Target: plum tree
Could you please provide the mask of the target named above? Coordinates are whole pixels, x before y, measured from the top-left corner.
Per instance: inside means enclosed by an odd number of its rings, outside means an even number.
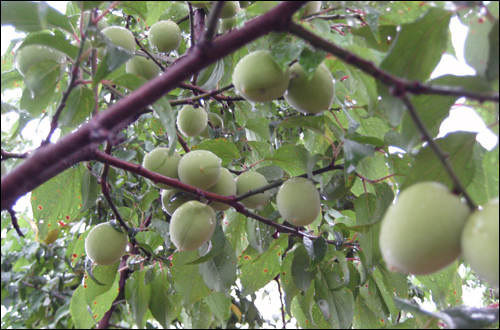
[[[461,238],[461,246],[464,259],[479,276],[484,279],[491,285],[497,287],[499,286],[499,199],[496,198],[483,206],[482,210],[477,210],[472,213],[463,230]]]
[[[245,193],[251,190],[254,190],[268,184],[266,178],[261,174],[257,172],[253,171],[248,171],[239,175],[236,179],[237,190],[237,194],[240,195]],[[266,190],[265,192],[259,193],[246,198],[240,202],[251,209],[260,209],[264,207],[270,199],[271,195],[270,191]]]
[[[194,196],[178,189],[174,189],[168,190],[164,189],[161,194],[162,204],[164,210],[171,216],[172,216],[176,209],[180,206],[188,201],[195,200]],[[174,198],[174,200],[171,199]]]
[[[320,212],[321,205],[319,192],[314,184],[309,179],[298,177],[285,181],[278,191],[276,198],[277,207],[279,212],[284,219],[295,226],[306,226],[312,223],[318,216]]]
[[[119,26],[111,26],[106,28],[101,31],[106,37],[110,39],[111,43],[116,46],[120,47],[131,53],[134,53],[136,49],[136,45],[135,40],[133,35],[130,31],[123,27]],[[99,60],[103,60],[105,56],[106,52],[105,48],[99,47],[97,51],[97,56]]]
[[[221,167],[221,160],[212,152],[205,150],[194,150],[184,155],[179,162],[178,167],[178,173],[180,181],[193,186],[206,190],[214,186],[220,177]]]
[[[207,191],[221,195],[226,196],[230,196],[235,195],[237,190],[236,186],[236,182],[229,170],[225,168],[221,168],[221,171],[219,179],[215,185]],[[231,207],[227,204],[219,202],[213,202],[209,204],[215,211],[225,211]]]
[[[154,172],[170,178],[177,179],[178,175],[177,169],[181,158],[180,154],[174,151],[174,153],[169,157],[169,148],[160,147],[153,150],[145,155],[143,161],[142,166],[147,169]],[[165,184],[152,182],[153,185],[159,188],[164,189],[171,189],[170,186]]]
[[[221,117],[215,113],[208,113],[208,120],[211,124],[214,129],[223,128],[223,121]],[[207,125],[205,128],[199,135],[205,138],[209,138],[208,127],[209,126],[207,123]]]
[[[28,45],[17,50],[15,56],[15,63],[16,67],[20,73],[24,76],[27,72],[29,68],[37,64],[38,62],[46,60],[51,60],[62,63],[66,58],[64,54],[57,50],[47,46],[43,45]]]
[[[161,71],[160,67],[157,65],[150,59],[139,56],[135,56],[126,63],[126,72],[137,75],[146,79],[149,80],[159,75]]]
[[[164,20],[156,23],[151,26],[148,36],[150,44],[156,48],[160,52],[170,52],[177,49],[180,45],[182,41],[182,36],[181,31],[178,25],[174,22],[170,20]]]
[[[284,96],[285,100],[295,109],[307,114],[316,114],[329,109],[333,101],[334,89],[333,77],[329,69],[322,63],[318,66],[311,79],[308,80],[306,73],[300,64],[297,62],[290,67],[290,73],[291,77],[287,92]]]
[[[195,136],[203,132],[206,128],[208,121],[208,116],[206,111],[201,107],[195,107],[191,105],[185,105],[179,112],[177,116],[177,126],[183,135],[188,136]]]
[[[234,70],[232,78],[233,83],[238,93],[247,100],[254,102],[269,102],[283,96],[288,86],[290,78],[290,72],[288,68],[283,71],[275,61],[269,51],[260,50],[251,53],[242,58],[237,64]]]
[[[196,250],[208,241],[214,232],[216,224],[216,215],[213,209],[207,205],[197,201],[189,201],[177,208],[172,217],[170,223],[170,236],[172,241],[179,251],[189,251]]]
[[[85,250],[87,255],[92,261],[98,265],[111,265],[118,261],[125,253],[127,244],[127,236],[113,227],[109,222],[102,223],[94,227],[88,234],[85,241]]]
[[[426,275],[437,271],[452,263],[461,253],[460,243],[461,232],[471,211],[459,197],[451,193],[447,187],[440,183],[434,182],[421,182],[411,186],[400,193],[395,204],[390,206],[383,219],[380,230],[380,250],[390,270],[415,275]]]

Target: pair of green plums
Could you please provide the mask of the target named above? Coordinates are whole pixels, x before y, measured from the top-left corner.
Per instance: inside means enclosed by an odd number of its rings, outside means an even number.
[[[471,213],[470,209],[459,197],[455,195],[443,184],[435,182],[420,182],[409,187],[401,192],[396,201],[387,211],[382,221],[379,242],[382,254],[390,270],[415,275],[427,275],[438,271],[449,265],[461,255],[464,259],[478,275],[493,286],[498,286],[499,282],[499,203],[498,198],[485,204],[482,208]]]

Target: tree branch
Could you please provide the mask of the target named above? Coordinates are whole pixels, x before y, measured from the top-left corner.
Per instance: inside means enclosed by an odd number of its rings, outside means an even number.
[[[449,95],[454,96],[465,97],[483,102],[488,101],[499,102],[499,93],[476,93],[459,88],[443,86],[435,86],[422,83],[418,81],[410,81],[396,77],[378,68],[371,62],[363,59],[335,45],[294,23],[290,24],[289,32],[307,41],[315,47],[326,51],[336,56],[341,60],[358,68],[364,72],[372,76],[384,84],[393,87],[399,91],[404,92],[408,92],[416,95],[425,94]]]
[[[112,105],[105,111],[100,113],[87,123],[74,132],[62,138],[56,144],[48,144],[35,151],[32,156],[27,159],[1,180],[1,210],[5,210],[12,206],[19,198],[76,163],[89,159],[90,152],[97,147],[98,143],[110,136],[106,132],[117,132],[137,120],[144,108],[148,106],[170,91],[176,88],[182,82],[209,65],[230,54],[252,41],[273,31],[280,32],[287,30],[294,12],[300,8],[305,2],[284,2],[271,10],[267,13],[248,22],[242,28],[220,37],[208,44],[201,41],[192,48],[163,74],[153,79],[139,88],[134,93]]]

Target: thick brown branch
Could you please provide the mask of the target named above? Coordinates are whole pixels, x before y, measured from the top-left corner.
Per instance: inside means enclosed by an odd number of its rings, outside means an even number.
[[[56,144],[48,144],[38,149],[33,155],[2,179],[1,188],[1,210],[5,210],[11,207],[19,198],[61,172],[80,161],[87,160],[88,152],[97,147],[93,144],[110,137],[110,133],[116,133],[118,128],[122,129],[137,119],[143,109],[177,87],[195,73],[242,47],[246,44],[273,31],[280,32],[285,31],[291,23],[291,16],[306,2],[284,2],[265,14],[250,21],[242,28],[220,37],[208,44],[202,41],[189,50],[186,55],[179,60],[161,75],[146,83],[129,96],[121,100],[93,118],[89,123],[83,125],[76,131],[62,138]]]

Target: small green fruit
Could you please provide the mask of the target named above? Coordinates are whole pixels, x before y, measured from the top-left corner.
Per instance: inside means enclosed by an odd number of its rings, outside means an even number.
[[[216,224],[216,215],[212,208],[205,204],[195,201],[188,201],[177,209],[172,216],[170,224],[170,236],[172,241],[179,251],[192,251],[197,249],[207,242],[214,232]]]
[[[181,31],[178,25],[174,22],[170,20],[163,20],[165,21],[160,21],[152,25],[149,31],[149,41],[152,46],[156,47],[159,52],[170,52],[177,49],[180,46],[182,39]]]
[[[123,27],[117,26],[111,26],[106,28],[101,31],[106,37],[110,39],[111,43],[116,46],[120,47],[131,53],[134,53],[136,49],[136,45],[135,40],[133,35],[130,31]],[[97,51],[97,56],[99,60],[103,60],[106,54],[105,49],[100,47]]]
[[[98,31],[101,31],[109,26],[107,19],[104,17],[102,17],[97,24],[97,27]],[[83,25],[83,29],[85,32],[85,29],[89,20],[90,11],[85,11],[83,14],[83,20],[82,18]],[[80,24],[80,20],[78,20],[78,25]],[[102,13],[100,12],[97,14],[99,15]]]
[[[218,115],[215,113],[208,113],[208,119],[210,123],[214,129],[222,128],[224,127],[222,118]],[[199,135],[205,138],[209,138],[208,127],[209,126],[207,123],[207,125],[203,131]]]
[[[161,71],[158,65],[157,65],[150,59],[145,58],[140,56],[136,56],[130,60],[126,64],[126,72],[137,75],[146,79],[149,80],[159,75]]]
[[[316,114],[329,109],[333,101],[334,89],[333,77],[331,73],[323,63],[318,66],[311,80],[308,80],[305,72],[298,62],[290,66],[291,77],[287,92],[284,96],[285,100],[295,109],[307,114]]]
[[[66,57],[63,53],[47,46],[41,45],[28,45],[24,47],[19,49],[18,49],[15,55],[15,63],[16,67],[23,76],[26,74],[29,68],[37,64],[38,62],[46,60],[53,60],[60,63],[64,62]]]
[[[469,208],[459,197],[451,193],[447,187],[440,183],[434,182],[421,182],[411,186],[400,193],[395,204],[390,206],[385,215],[381,225],[379,243],[382,254],[390,270],[415,275],[425,275],[441,270],[453,262],[461,253],[460,241],[462,230],[470,213]]]
[[[288,86],[290,78],[290,74],[289,69],[283,71],[272,57],[270,52],[261,50],[250,53],[241,59],[236,66],[232,77],[233,83],[238,93],[248,101],[257,102],[269,102],[283,96]]]
[[[219,179],[215,185],[207,191],[224,196],[229,196],[236,195],[237,190],[236,186],[236,182],[229,170],[225,168],[221,168],[221,171]],[[230,208],[230,205],[219,202],[213,202],[209,204],[215,211],[225,211]]]
[[[499,287],[499,200],[498,198],[484,205],[482,210],[478,210],[474,211],[467,221],[461,236],[461,244],[463,256],[465,260],[470,266],[479,276],[487,281],[492,286]]]
[[[111,265],[118,261],[125,253],[127,244],[127,237],[124,233],[120,233],[118,230],[114,229],[110,223],[103,223],[94,227],[89,233],[85,242],[85,250],[87,255],[92,261],[98,265]]]
[[[173,189],[171,190],[163,190],[161,194],[162,196],[162,202],[163,208],[171,217],[176,209],[180,206],[188,201],[195,200],[195,197],[189,194],[178,189]],[[171,199],[174,198],[174,200]]]
[[[224,33],[232,29],[236,21],[234,17],[230,17],[232,18],[222,19],[220,19],[219,24],[219,33],[223,34]]]
[[[250,190],[254,190],[268,184],[266,178],[261,174],[257,172],[252,171],[248,171],[239,175],[236,179],[237,191],[237,195],[242,195]],[[270,199],[271,195],[269,190],[246,198],[240,201],[243,204],[249,208],[254,209],[260,209],[264,207]]]
[[[225,1],[224,5],[223,6],[219,15],[219,18],[223,19],[227,19],[236,16],[237,13],[240,9],[240,5],[239,1]]]
[[[299,177],[290,179],[284,182],[277,193],[276,200],[277,207],[279,212],[284,219],[295,226],[306,226],[312,223],[319,216],[321,205],[319,192],[314,184],[308,179]]]
[[[208,116],[205,110],[201,107],[196,108],[191,105],[185,105],[179,112],[177,116],[177,126],[183,135],[188,136],[195,136],[203,132],[206,128],[208,121]]]
[[[180,181],[195,187],[206,190],[214,186],[220,177],[221,167],[221,160],[216,155],[209,151],[203,150],[194,150],[184,155],[179,162],[178,167],[178,173]]]
[[[156,148],[144,156],[143,162],[142,166],[146,169],[170,178],[177,179],[178,175],[177,171],[178,165],[181,159],[181,155],[175,152],[169,157],[169,148]],[[173,188],[168,185],[160,183],[156,183],[152,182],[153,185],[159,188],[164,189],[169,189]]]
[[[303,16],[306,16],[317,13],[320,11],[322,3],[322,1],[308,1],[304,8],[305,8],[304,11]]]

